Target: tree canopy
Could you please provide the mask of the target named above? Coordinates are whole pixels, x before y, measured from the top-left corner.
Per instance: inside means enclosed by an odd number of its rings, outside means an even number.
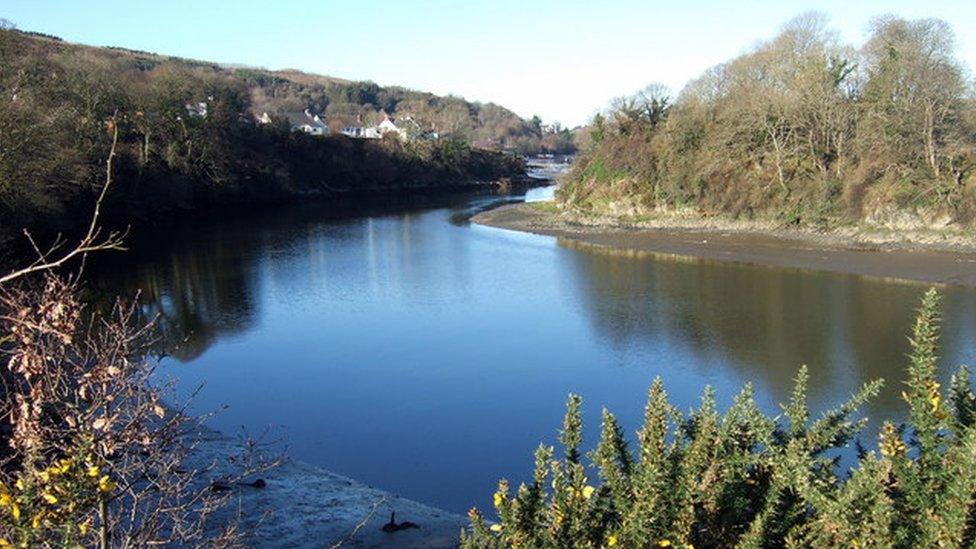
[[[976,98],[967,68],[956,58],[953,32],[946,22],[933,19],[907,20],[886,16],[873,20],[868,41],[859,48],[842,43],[821,14],[805,14],[787,23],[776,37],[729,61],[712,68],[686,86],[674,99],[658,85],[618,100],[594,119],[588,131],[591,144],[562,197],[585,209],[624,201],[637,209],[691,207],[706,213],[777,217],[791,222],[820,223],[835,220],[871,220],[885,223],[906,212],[927,222],[939,219],[969,224],[976,219],[973,170],[976,166]]]

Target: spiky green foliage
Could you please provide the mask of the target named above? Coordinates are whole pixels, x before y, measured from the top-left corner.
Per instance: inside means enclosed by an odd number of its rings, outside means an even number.
[[[490,525],[474,510],[471,529],[462,536],[462,547],[667,547],[972,547],[976,536],[976,400],[965,367],[959,370],[945,396],[937,380],[939,295],[932,289],[924,295],[910,339],[912,346],[905,393],[909,421],[901,427],[889,422],[882,424],[877,451],[862,452],[856,466],[840,475],[836,450],[851,447],[866,421],[856,412],[881,389],[881,380],[866,384],[845,403],[813,420],[806,401],[807,367],[800,368],[793,392],[780,417],[769,418],[757,407],[752,387],[747,385],[724,414],[718,411],[713,390],[706,388],[699,408],[684,416],[669,403],[662,380],[656,379],[650,388],[643,422],[632,450],[616,417],[604,409],[601,437],[588,458],[599,479],[589,479],[581,458],[582,437],[581,398],[571,394],[560,440],[565,449],[563,459],[553,459],[553,448],[538,449],[533,483],[519,488],[517,497],[509,499],[507,482],[502,482],[494,500],[500,521]]]

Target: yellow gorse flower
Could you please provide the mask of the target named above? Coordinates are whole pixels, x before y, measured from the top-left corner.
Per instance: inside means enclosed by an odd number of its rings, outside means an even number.
[[[100,492],[105,493],[111,492],[116,487],[115,483],[111,481],[108,475],[104,475],[99,479],[98,488]]]
[[[504,501],[504,495],[500,492],[496,492],[493,497],[493,502],[495,507],[500,507]]]
[[[660,547],[671,547],[672,543],[667,539],[662,539],[657,542],[657,546]]]
[[[879,450],[882,456],[887,457],[903,456],[907,451],[907,447],[900,437],[895,427],[887,422],[882,428],[880,436]]]
[[[907,449],[906,445],[901,440],[894,440],[892,441],[887,441],[881,444],[879,448],[881,455],[887,457],[893,457],[903,455]]]
[[[553,511],[553,526],[557,526],[557,527],[561,525],[563,521],[563,514],[561,510],[556,507]]]
[[[58,472],[62,474],[69,472],[73,466],[74,462],[70,459],[63,459],[59,461]]]
[[[579,497],[586,499],[590,499],[596,489],[592,486],[586,485],[582,490],[578,490],[573,487],[568,487],[568,491],[571,495]]]
[[[500,532],[502,531],[502,527],[501,525],[496,523],[497,524],[493,524],[488,528],[493,532]]]
[[[607,539],[607,546],[609,547],[616,546],[618,542],[618,539],[616,535],[609,535]]]

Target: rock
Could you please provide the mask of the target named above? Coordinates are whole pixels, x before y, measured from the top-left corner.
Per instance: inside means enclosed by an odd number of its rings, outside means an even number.
[[[408,521],[405,521],[400,523],[396,523],[395,518],[395,512],[391,512],[390,521],[382,526],[381,530],[385,532],[390,533],[413,528],[419,529],[419,525]]]

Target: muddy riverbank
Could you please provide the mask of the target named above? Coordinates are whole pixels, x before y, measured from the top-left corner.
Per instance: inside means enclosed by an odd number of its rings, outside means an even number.
[[[976,245],[959,236],[874,234],[864,233],[822,233],[794,230],[777,230],[773,227],[739,225],[717,221],[692,220],[668,223],[666,219],[630,225],[603,219],[588,219],[561,211],[551,203],[510,205],[482,213],[473,218],[473,222],[489,226],[554,236],[589,245],[642,252],[694,257],[710,260],[844,273],[883,278],[912,280],[931,283],[976,286]]]

